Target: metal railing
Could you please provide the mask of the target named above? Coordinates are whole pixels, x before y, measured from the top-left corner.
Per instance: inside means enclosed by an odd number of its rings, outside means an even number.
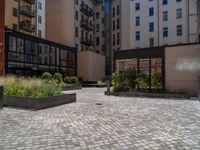
[[[35,25],[34,25],[30,23],[25,20],[26,21],[21,21],[20,24],[20,29],[23,30],[30,32],[35,32]]]
[[[29,17],[35,17],[36,16],[35,9],[34,11],[31,7],[27,6],[23,6],[21,7],[20,8],[20,14],[22,14]]]

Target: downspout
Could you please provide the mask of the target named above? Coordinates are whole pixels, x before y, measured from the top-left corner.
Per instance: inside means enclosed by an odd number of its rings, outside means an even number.
[[[189,18],[190,14],[189,7],[190,7],[189,3],[190,5],[189,1],[190,0],[187,1],[188,3],[187,7],[188,6],[187,10],[188,8],[188,43],[190,43],[190,16]]]
[[[158,23],[158,28],[157,26],[158,30],[158,46],[160,46],[160,36],[159,38],[160,34],[160,18],[158,17],[160,17],[159,13],[160,15],[159,9],[160,11],[159,6],[159,0],[157,2],[157,9],[158,13],[157,11]]]

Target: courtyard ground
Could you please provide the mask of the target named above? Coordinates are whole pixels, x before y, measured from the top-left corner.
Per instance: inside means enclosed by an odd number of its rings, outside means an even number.
[[[77,102],[39,111],[34,111],[20,110],[9,108],[0,109],[0,150],[5,150],[9,149],[18,150],[38,150],[42,149],[47,150],[51,149],[62,150],[84,150],[88,149],[95,150],[125,150],[123,149],[132,150],[200,150],[200,101],[182,100],[154,99],[144,98],[128,98],[109,96],[105,96],[103,93],[106,89],[89,88],[85,88],[77,92]]]

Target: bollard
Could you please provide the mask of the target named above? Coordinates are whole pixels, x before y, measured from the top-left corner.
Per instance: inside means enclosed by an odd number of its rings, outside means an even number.
[[[107,80],[107,92],[109,95],[110,91],[110,82],[111,81]]]
[[[3,86],[0,86],[0,109],[3,109]]]

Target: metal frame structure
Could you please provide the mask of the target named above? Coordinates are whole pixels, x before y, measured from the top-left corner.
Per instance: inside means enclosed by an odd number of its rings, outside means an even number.
[[[137,72],[138,74],[141,69],[139,64],[141,59],[149,59],[149,87],[150,91],[152,89],[151,82],[151,59],[156,58],[160,58],[162,63],[161,66],[163,67],[161,67],[162,85],[162,89],[165,90],[165,47],[152,47],[152,48],[134,49],[127,50],[115,51],[113,58],[115,63],[117,59],[118,60],[135,59],[137,59]],[[114,68],[116,71],[116,64],[114,63],[115,64]]]
[[[5,29],[5,74],[14,74],[26,76],[38,76],[42,74],[44,72],[59,72],[66,75],[75,76],[77,73],[77,49],[72,47],[70,47],[53,42],[39,38],[28,35],[8,29]]]

